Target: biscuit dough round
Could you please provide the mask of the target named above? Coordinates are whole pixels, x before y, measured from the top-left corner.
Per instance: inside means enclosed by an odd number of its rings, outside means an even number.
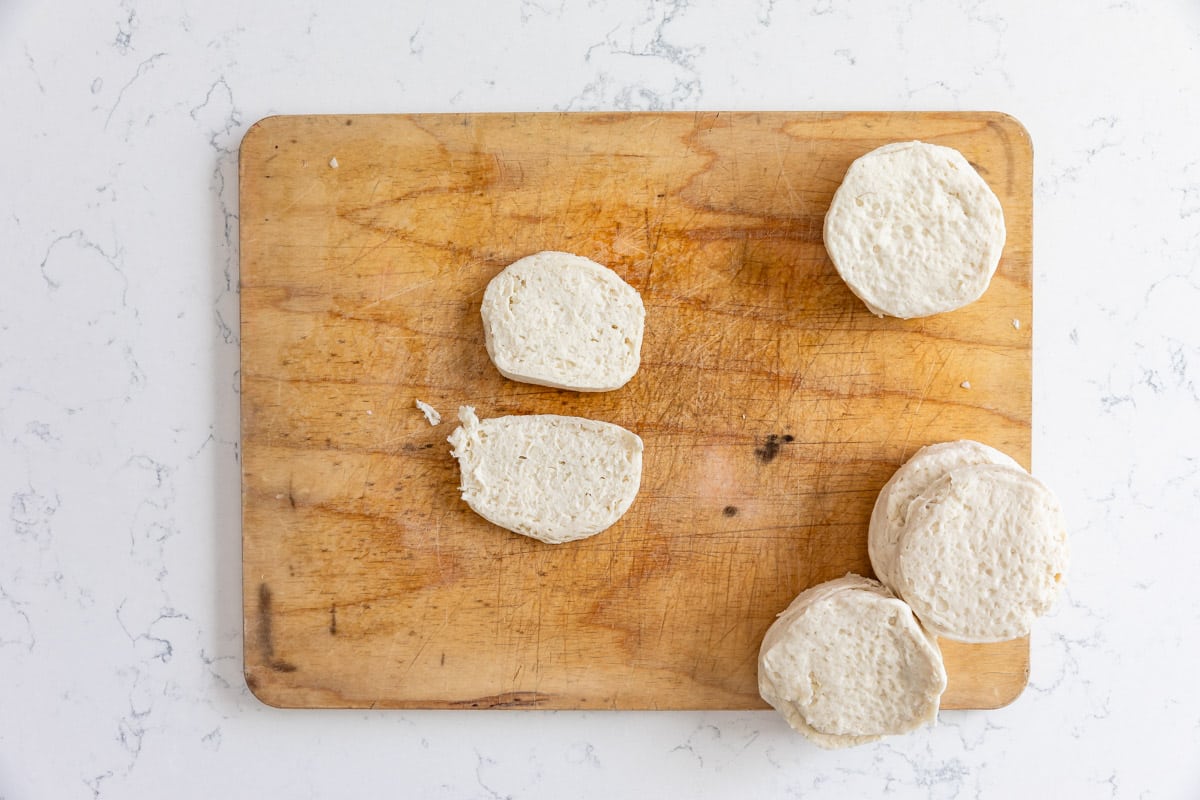
[[[798,595],[767,631],[760,649],[758,678],[760,695],[784,717],[791,727],[822,747],[833,748],[863,744],[888,735],[908,732],[935,720],[947,677],[936,640],[919,625],[910,608],[877,582],[851,573],[844,577],[815,586]]]
[[[509,379],[546,386],[592,392],[621,388],[639,369],[645,314],[644,304],[638,292],[611,269],[583,257],[556,251],[545,251],[520,259],[507,267],[488,282],[481,308],[486,350],[498,370]]]
[[[459,408],[460,425],[448,439],[460,468],[462,498],[474,512],[500,527],[550,544],[559,543],[590,537],[610,527],[629,509],[639,490],[642,471],[643,441],[621,425],[577,417],[554,415],[513,415],[480,420],[471,406]]]
[[[912,501],[892,572],[897,594],[910,605],[924,626],[937,635],[960,641],[979,643],[1004,641],[1028,634],[1034,620],[1048,611],[1058,596],[1068,561],[1067,533],[1059,504],[1050,490],[1023,470],[1000,464],[981,464],[953,469],[933,483]]]
[[[896,584],[892,576],[893,566],[900,543],[910,504],[933,483],[954,468],[979,464],[1002,464],[1021,470],[1020,465],[1009,456],[994,448],[972,440],[959,440],[928,445],[920,449],[901,466],[885,484],[879,493],[870,518],[868,534],[868,554],[876,577],[886,586],[896,592]]]
[[[824,242],[836,269],[852,291],[875,315],[914,318],[955,310],[978,299],[986,290],[997,267],[1005,240],[1005,225],[1001,203],[981,176],[956,149],[914,141],[889,144],[865,154],[850,165],[824,220]]]

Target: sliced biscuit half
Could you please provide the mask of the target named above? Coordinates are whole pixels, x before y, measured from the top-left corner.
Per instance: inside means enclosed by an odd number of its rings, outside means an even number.
[[[448,439],[460,467],[462,499],[479,515],[505,529],[549,543],[560,543],[592,536],[611,526],[627,511],[637,494],[641,481],[643,444],[641,438],[619,425],[576,417],[552,415],[519,415],[479,420],[472,407],[459,408],[460,425]]]
[[[1002,208],[995,194],[962,154],[952,148],[915,141],[890,144],[869,152],[852,163],[835,194],[824,222],[824,242],[837,271],[873,314],[903,318],[922,317],[957,309],[979,298],[987,288],[998,265],[1006,234]]]
[[[639,369],[645,317],[644,305],[638,292],[612,270],[584,257],[562,252],[545,251],[520,259],[495,276],[487,286],[481,306],[486,349],[497,369],[511,380],[581,391],[609,391],[625,385]]]
[[[760,649],[758,678],[760,695],[798,731],[822,747],[832,748],[863,744],[887,735],[905,733],[935,720],[947,677],[936,640],[921,627],[908,607],[877,582],[853,574],[815,586],[799,595],[768,629]]]
[[[1067,534],[1058,501],[1043,484],[1021,469],[994,463],[954,468],[925,489],[910,505],[892,572],[897,594],[907,602],[927,629],[938,635],[965,642],[997,642],[1027,635],[1034,620],[1050,609],[1059,593],[1068,558]]]
[[[868,551],[873,570],[877,578],[895,592],[896,586],[892,576],[892,569],[911,502],[933,483],[954,468],[979,464],[1001,464],[1020,469],[1020,465],[1007,455],[996,449],[972,440],[959,440],[929,445],[920,449],[894,473],[880,491],[870,519],[868,537]]]

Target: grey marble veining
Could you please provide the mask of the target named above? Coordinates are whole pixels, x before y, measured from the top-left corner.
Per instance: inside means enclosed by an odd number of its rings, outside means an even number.
[[[617,796],[1194,798],[1200,796],[1200,595],[1191,589],[1200,561],[1200,330],[1195,311],[1200,305],[1200,7],[1186,0],[1029,4],[942,0],[885,4],[771,0],[718,4],[684,0],[520,0],[514,3],[157,3],[125,1],[65,6],[18,1],[0,6],[0,187],[0,453],[0,737],[0,797],[400,796],[483,798]],[[242,681],[239,535],[237,148],[249,124],[273,112],[703,109],[997,109],[1016,115],[1035,140],[1035,319],[1035,370],[1034,471],[1060,494],[1071,524],[1073,563],[1064,600],[1034,631],[1030,688],[1010,707],[992,712],[944,712],[936,729],[848,751],[823,752],[798,739],[773,713],[283,712],[260,705]]]

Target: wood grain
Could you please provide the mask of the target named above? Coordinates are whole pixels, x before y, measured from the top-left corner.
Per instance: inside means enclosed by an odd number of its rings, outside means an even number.
[[[876,493],[895,468],[923,444],[965,437],[980,439],[1029,464],[1031,399],[1031,144],[1021,125],[999,113],[650,113],[275,117],[256,123],[242,142],[240,183],[245,669],[251,690],[273,706],[757,709],[756,655],[765,628],[799,590],[850,571],[869,574],[865,529]],[[822,217],[849,162],[880,144],[916,138],[959,148],[990,183],[1004,205],[1009,239],[996,277],[983,299],[958,312],[912,321],[874,318],[840,281],[821,244]],[[459,500],[457,468],[446,443],[459,404],[474,404],[481,414],[564,413],[617,422],[645,439],[644,482],[634,506],[616,526],[589,540],[553,547],[503,531],[476,516]],[[570,250],[609,265],[641,292],[648,310],[642,370],[620,391],[587,395],[511,382],[497,374],[484,351],[478,305],[489,278],[518,257],[546,249]],[[995,707],[1015,699],[1027,681],[1028,643],[943,646],[951,679],[943,707]],[[413,405],[419,397],[441,410],[449,420],[432,428]]]

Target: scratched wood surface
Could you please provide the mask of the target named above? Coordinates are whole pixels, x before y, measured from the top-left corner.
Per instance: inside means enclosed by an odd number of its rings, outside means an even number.
[[[1029,466],[1031,405],[1031,144],[1023,128],[1008,116],[988,113],[646,113],[273,117],[256,124],[241,143],[240,186],[245,674],[252,691],[270,705],[306,707],[467,707],[746,709],[765,707],[756,691],[756,655],[764,630],[799,590],[850,571],[867,574],[866,525],[877,491],[898,465],[923,444],[969,436],[997,446]],[[874,318],[839,280],[821,244],[823,215],[850,161],[878,145],[915,138],[956,147],[980,170],[1004,205],[1009,238],[997,275],[983,299],[958,312],[912,321]],[[616,526],[589,540],[553,547],[506,532],[475,516],[459,499],[457,467],[446,443],[459,404],[475,405],[480,414],[570,413],[620,423],[645,439],[644,482],[632,509]],[[483,347],[479,303],[487,281],[511,261],[544,248],[572,251],[609,265],[642,293],[648,312],[641,370],[625,388],[585,395],[507,381],[494,370]],[[944,708],[996,707],[1016,698],[1027,681],[1028,642],[981,646],[943,643],[950,679]],[[448,418],[433,428],[413,405],[419,397]]]

